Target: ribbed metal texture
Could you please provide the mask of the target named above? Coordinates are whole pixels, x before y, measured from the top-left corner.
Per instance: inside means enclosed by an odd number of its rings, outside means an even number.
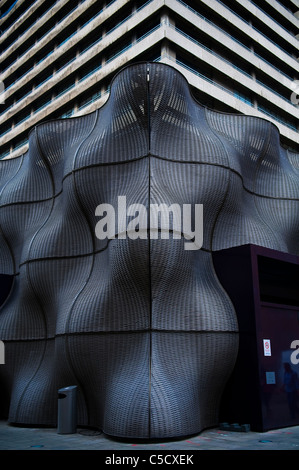
[[[201,107],[192,96],[185,78],[171,67],[155,63],[141,63],[124,68],[113,80],[109,100],[100,110],[82,117],[48,122],[37,126],[30,134],[30,146],[27,154],[14,160],[1,161],[1,239],[1,273],[14,275],[14,283],[9,297],[0,310],[0,337],[6,344],[6,365],[0,367],[1,386],[6,391],[9,422],[37,425],[57,425],[57,389],[70,385],[78,385],[78,424],[99,426],[105,432],[118,437],[152,438],[174,437],[194,433],[218,423],[219,400],[235,362],[238,345],[238,327],[232,303],[221,286],[213,268],[212,251],[224,248],[251,243],[298,255],[299,212],[298,157],[281,148],[277,129],[271,123],[258,118],[218,113]],[[129,238],[99,239],[94,232],[97,223],[96,206],[106,203],[118,208],[118,196],[126,196],[126,205],[141,204],[149,211],[151,204],[189,204],[193,211],[195,204],[203,204],[203,244],[200,250],[186,251],[184,236],[177,240],[171,231],[169,239],[157,238]]]

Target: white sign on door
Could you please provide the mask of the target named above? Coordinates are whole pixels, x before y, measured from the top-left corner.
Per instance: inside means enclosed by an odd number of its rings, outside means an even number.
[[[265,339],[263,340],[264,352],[264,356],[271,356],[271,344],[269,339]]]

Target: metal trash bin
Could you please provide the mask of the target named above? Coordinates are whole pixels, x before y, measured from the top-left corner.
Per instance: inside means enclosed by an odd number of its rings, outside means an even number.
[[[62,388],[58,390],[58,434],[69,434],[76,433],[77,423],[77,386],[67,386],[69,387]]]

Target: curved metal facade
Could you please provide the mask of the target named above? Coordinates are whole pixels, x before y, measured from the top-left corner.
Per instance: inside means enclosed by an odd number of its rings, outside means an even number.
[[[0,367],[1,386],[6,390],[9,422],[39,425],[56,425],[58,388],[77,384],[79,388],[78,424],[97,426],[108,434],[123,437],[160,438],[191,434],[218,423],[218,406],[224,386],[234,366],[238,347],[238,327],[232,303],[221,286],[213,268],[212,251],[251,243],[298,255],[299,211],[299,188],[298,155],[290,154],[280,146],[278,130],[271,123],[255,117],[217,113],[200,106],[192,96],[185,78],[171,67],[155,63],[139,63],[125,68],[114,78],[108,102],[94,113],[78,118],[51,121],[38,125],[30,134],[29,153],[16,159],[1,161],[1,272],[15,277],[11,293],[0,311],[0,337],[6,345],[6,365]],[[98,239],[94,233],[98,218],[94,211],[99,204],[106,203],[116,207],[119,195],[126,195],[127,205],[139,203],[148,208],[151,203],[203,205],[203,244],[200,250],[184,250],[184,240],[170,239]]]

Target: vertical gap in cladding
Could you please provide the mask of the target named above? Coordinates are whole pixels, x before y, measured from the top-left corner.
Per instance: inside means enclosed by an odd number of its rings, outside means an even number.
[[[148,437],[151,437],[151,388],[152,366],[152,300],[151,277],[151,240],[149,235],[148,240],[148,249],[149,283],[149,316],[150,314],[149,323],[149,386],[149,392],[148,415]],[[150,230],[150,213],[151,185],[151,158],[150,154],[151,150],[151,120],[150,93],[150,67],[147,63],[146,80],[147,106],[148,126],[148,194],[147,229]]]

